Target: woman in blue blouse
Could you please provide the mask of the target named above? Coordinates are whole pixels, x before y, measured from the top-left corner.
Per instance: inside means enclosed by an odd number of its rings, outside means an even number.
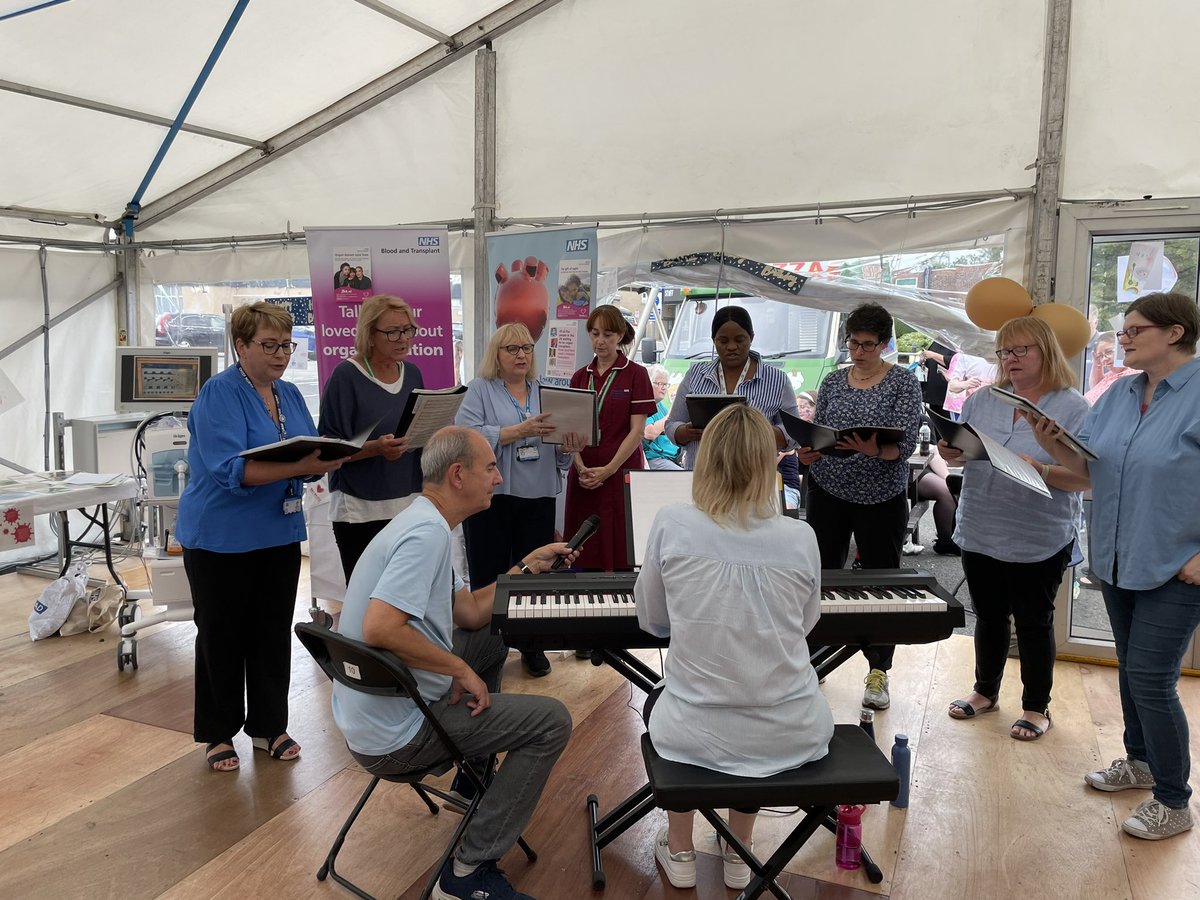
[[[179,502],[177,537],[184,548],[184,563],[192,594],[196,628],[194,738],[207,744],[208,763],[214,771],[232,771],[240,766],[232,737],[243,728],[255,747],[282,761],[299,758],[300,746],[287,735],[292,620],[300,568],[300,544],[306,536],[302,506],[303,481],[337,470],[342,463],[320,461],[317,452],[295,463],[249,461],[239,455],[243,451],[294,436],[317,434],[298,387],[281,380],[293,349],[291,315],[282,308],[261,301],[234,311],[230,330],[239,362],[206,382],[189,414],[188,482]]]
[[[917,443],[922,401],[919,383],[907,369],[887,362],[881,357],[892,335],[892,318],[884,307],[870,303],[857,306],[847,317],[844,328],[852,366],[829,374],[820,385],[815,423],[841,429],[861,425],[901,428],[906,435],[900,443],[879,445],[874,435],[865,440],[855,436],[840,441],[837,448],[854,452],[848,456],[824,455],[807,447],[797,453],[800,463],[809,467],[806,519],[817,535],[823,569],[844,568],[853,534],[863,569],[899,567],[908,518],[907,489],[909,478],[908,459]],[[870,667],[862,704],[881,710],[890,706],[888,671],[892,663],[895,645],[880,645],[864,649]]]
[[[555,498],[561,487],[560,472],[570,465],[573,453],[582,449],[580,440],[559,447],[542,443],[541,437],[554,429],[548,415],[540,412],[534,340],[524,324],[512,323],[501,326],[490,339],[476,378],[470,382],[455,422],[479,431],[492,446],[503,481],[495,490],[490,507],[465,519],[463,525],[471,586],[474,591],[494,583],[498,575],[509,570],[535,548],[553,541],[555,529]],[[522,659],[531,675],[541,677],[550,672],[550,664],[543,651],[523,652]]]
[[[795,395],[786,375],[779,368],[763,363],[759,354],[751,350],[754,333],[752,321],[746,308],[731,305],[718,309],[713,318],[711,329],[716,359],[694,363],[688,370],[676,393],[665,428],[668,438],[684,451],[684,468],[693,469],[703,431],[691,424],[687,407],[688,394],[736,394],[746,397],[748,404],[763,413],[773,425],[778,450],[796,446],[786,436],[779,413],[781,408],[798,417],[799,412]]]
[[[1048,497],[1017,488],[985,460],[965,462],[954,539],[962,551],[962,563],[977,619],[974,641],[976,659],[973,691],[950,704],[949,715],[958,720],[996,710],[1009,649],[1010,617],[1015,621],[1023,689],[1022,714],[1009,731],[1016,740],[1038,740],[1050,726],[1049,705],[1056,651],[1053,623],[1055,598],[1074,549],[1087,479],[1060,466],[1038,446],[1029,424],[1009,405],[986,389],[973,393],[962,407],[961,420],[1022,456],[1038,468],[1052,495]],[[1088,411],[1088,403],[1074,387],[1076,379],[1051,329],[1039,319],[1029,315],[1009,320],[996,334],[996,353],[1001,369],[997,385],[1028,400],[1076,432]],[[940,441],[938,447],[943,457],[952,464],[962,453]]]
[[[1200,360],[1195,359],[1200,316],[1195,299],[1178,293],[1151,293],[1137,299],[1125,311],[1123,330],[1117,331],[1126,366],[1142,371],[1120,379],[1098,399],[1077,435],[1099,459],[1088,462],[1057,441],[1060,425],[1046,418],[1034,429],[1041,445],[1061,465],[1080,475],[1090,475],[1093,496],[1089,556],[1092,574],[1099,578],[1115,640],[1126,754],[1107,768],[1084,776],[1089,785],[1102,791],[1152,790],[1154,794],[1121,823],[1124,831],[1138,838],[1155,840],[1171,837],[1191,828],[1189,724],[1176,691],[1183,655],[1200,621],[1200,473]]]

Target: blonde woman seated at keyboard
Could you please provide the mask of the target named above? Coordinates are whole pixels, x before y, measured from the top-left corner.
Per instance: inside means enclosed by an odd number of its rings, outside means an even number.
[[[650,530],[644,564],[634,588],[641,629],[671,639],[663,686],[648,696],[644,712],[651,739],[661,757],[739,776],[766,777],[826,756],[834,721],[807,653],[806,636],[820,616],[820,558],[814,533],[806,523],[779,515],[775,488],[776,433],[762,412],[739,404],[722,411],[705,430],[696,461],[691,503],[660,509]],[[668,813],[669,823],[655,837],[655,856],[673,887],[695,886],[696,866],[692,832],[693,813]],[[750,881],[750,868],[730,849],[723,855],[726,886],[740,889]],[[749,847],[757,810],[735,810],[730,813],[732,831]]]

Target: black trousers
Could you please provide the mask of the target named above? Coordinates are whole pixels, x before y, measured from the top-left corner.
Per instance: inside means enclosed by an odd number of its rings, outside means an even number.
[[[852,534],[857,547],[862,567],[867,569],[900,567],[901,553],[908,522],[908,506],[906,494],[902,492],[889,500],[875,504],[861,504],[842,500],[825,490],[810,476],[805,519],[816,534],[823,569],[845,568]],[[878,645],[864,648],[864,655],[872,669],[891,670],[895,645]]]
[[[1009,647],[1010,634],[1009,615],[1015,621],[1023,691],[1021,708],[1040,712],[1046,709],[1050,701],[1056,650],[1053,628],[1054,601],[1070,556],[1071,544],[1044,560],[1032,563],[1004,562],[984,554],[964,550],[962,563],[977,621],[974,638],[976,656],[975,691],[992,699],[999,694]]]
[[[332,522],[332,530],[338,549],[346,581],[349,581],[355,565],[369,543],[392,520],[383,519],[362,523]]]
[[[555,497],[523,498],[506,495],[494,495],[490,507],[467,518],[463,525],[471,588],[476,590],[494,583],[498,576],[519,563],[521,559],[531,551],[552,541],[554,536]]]
[[[184,549],[184,563],[192,594],[196,627],[194,739],[204,743],[227,741],[243,728],[248,736],[272,739],[287,731],[292,627],[300,565],[300,543],[240,553],[222,553],[196,549]]]

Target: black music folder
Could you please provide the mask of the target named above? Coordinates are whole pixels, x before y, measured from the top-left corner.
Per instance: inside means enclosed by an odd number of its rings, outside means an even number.
[[[748,401],[744,396],[723,394],[691,394],[686,397],[686,406],[688,411],[690,424],[693,428],[702,429],[708,425],[717,414],[729,406],[737,404],[744,404]]]
[[[842,438],[855,433],[862,439],[868,439],[873,433],[880,447],[889,444],[899,444],[905,439],[904,429],[884,426],[860,425],[839,429],[806,421],[782,409],[780,413],[784,429],[801,447],[808,447],[828,455],[844,458],[854,455],[856,451],[836,447],[837,442]]]

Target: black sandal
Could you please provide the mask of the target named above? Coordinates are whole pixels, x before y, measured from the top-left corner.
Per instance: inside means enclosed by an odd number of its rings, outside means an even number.
[[[265,751],[273,759],[283,761],[293,761],[300,758],[299,751],[295,756],[287,757],[283,756],[293,747],[299,748],[299,743],[282,733],[271,740],[264,738],[252,738],[253,749]]]
[[[1047,723],[1044,728],[1038,726],[1026,719],[1022,718],[1015,721],[1010,727],[1010,736],[1015,740],[1028,742],[1040,739],[1052,726],[1052,720],[1049,711],[1047,710],[1043,713],[1046,717]],[[1012,730],[1018,728],[1032,732],[1033,736],[1029,737],[1019,735]]]
[[[212,753],[215,748],[224,744],[232,746],[233,742],[230,740],[218,741],[207,744],[206,751],[206,759],[211,771],[222,772],[236,771],[240,766],[240,760],[235,748],[217,753]],[[237,761],[238,765],[230,767],[219,767],[215,764],[231,759]]]

